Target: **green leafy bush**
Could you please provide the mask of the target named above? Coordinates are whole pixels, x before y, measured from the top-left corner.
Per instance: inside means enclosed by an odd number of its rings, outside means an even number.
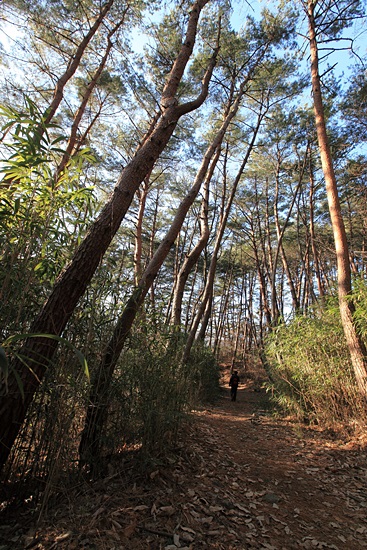
[[[313,310],[310,315],[296,317],[290,324],[278,326],[268,339],[266,352],[270,367],[271,382],[270,387],[275,401],[283,410],[306,420],[323,424],[331,424],[350,421],[362,417],[365,412],[363,404],[357,389],[340,319],[338,306],[335,300],[330,300],[324,310]]]
[[[45,124],[42,112],[29,98],[25,98],[23,110],[0,105],[1,140],[0,157],[0,315],[4,321],[0,329],[0,336],[5,339],[11,334],[28,331],[30,321],[43,302],[55,279],[68,260],[88,225],[85,212],[91,212],[96,202],[94,187],[84,185],[83,168],[94,160],[89,150],[85,148],[72,158],[63,172],[58,174],[58,164],[64,152],[62,146],[66,139],[61,133],[61,129],[55,124]]]
[[[106,444],[113,453],[119,444],[141,448],[144,456],[152,458],[162,455],[175,444],[179,428],[190,410],[202,402],[214,399],[219,391],[219,369],[212,353],[203,346],[197,346],[194,350],[189,364],[182,366],[181,359],[184,341],[183,335],[172,332],[170,328],[162,328],[160,332],[140,327],[140,330],[135,330],[129,347],[122,357],[114,380],[110,402],[109,426],[106,435]]]

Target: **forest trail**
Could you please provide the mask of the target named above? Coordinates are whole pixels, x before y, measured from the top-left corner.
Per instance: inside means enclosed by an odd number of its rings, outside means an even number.
[[[367,466],[365,441],[342,441],[317,429],[303,426],[286,419],[275,418],[269,414],[268,397],[264,390],[257,391],[251,381],[240,386],[236,403],[231,402],[227,385],[223,385],[221,400],[211,408],[194,412],[195,420],[186,430],[185,437],[168,467],[157,465],[148,476],[131,480],[128,461],[121,472],[121,465],[111,465],[109,476],[88,486],[71,490],[52,507],[36,528],[24,516],[13,528],[13,545],[7,545],[0,532],[0,550],[19,548],[46,549],[145,550],[208,549],[225,550],[266,549],[280,550],[326,548],[353,550],[367,548]]]

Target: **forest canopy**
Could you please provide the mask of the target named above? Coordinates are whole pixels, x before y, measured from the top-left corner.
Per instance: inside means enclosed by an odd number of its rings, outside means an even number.
[[[1,110],[0,183],[1,315],[0,460],[14,468],[46,471],[55,456],[55,443],[45,436],[51,431],[64,443],[59,459],[62,469],[74,461],[97,471],[104,455],[133,442],[152,454],[165,433],[173,440],[180,420],[197,401],[214,398],[218,385],[218,362],[265,369],[279,404],[319,422],[364,415],[367,392],[366,313],[367,84],[366,79],[366,3],[355,0],[299,0],[274,2],[211,0],[182,1],[4,0],[0,7]],[[314,345],[321,333],[329,348]],[[26,451],[36,447],[36,458]]]

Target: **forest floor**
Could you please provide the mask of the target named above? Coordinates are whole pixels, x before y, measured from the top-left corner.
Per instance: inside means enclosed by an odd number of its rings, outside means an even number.
[[[154,468],[144,476],[131,473],[128,460],[123,468],[113,465],[104,479],[70,489],[52,505],[37,523],[29,513],[20,511],[17,517],[0,525],[0,550],[20,549],[151,550],[188,550],[211,549],[222,550],[269,549],[280,550],[326,548],[349,550],[367,548],[367,436],[349,439],[272,415],[267,394],[249,381],[239,387],[237,402],[231,402],[228,388],[223,383],[222,396],[216,406],[193,412],[193,421],[184,431],[182,441],[168,464]]]

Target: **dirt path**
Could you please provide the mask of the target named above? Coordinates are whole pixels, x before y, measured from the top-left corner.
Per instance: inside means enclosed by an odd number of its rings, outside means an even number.
[[[221,550],[263,549],[286,550],[305,548],[328,548],[347,550],[367,549],[367,472],[366,449],[356,441],[347,443],[328,438],[319,431],[302,427],[289,421],[275,419],[266,412],[268,401],[264,391],[256,392],[251,384],[240,386],[237,403],[230,402],[228,388],[223,388],[223,397],[215,407],[194,413],[197,420],[188,428],[188,439],[178,450],[168,467],[157,465],[148,478],[132,481],[128,471],[128,464],[114,472],[112,465],[109,478],[67,494],[36,528],[25,519],[13,527],[13,539],[2,542],[0,529],[0,550],[23,548],[45,549],[176,550],[216,549]]]
[[[234,537],[226,536],[222,548],[267,548],[271,549],[316,548],[358,549],[367,547],[367,466],[366,453],[356,443],[348,444],[334,441],[323,436],[320,432],[274,418],[263,412],[268,402],[263,392],[254,392],[251,387],[239,389],[238,401],[232,404],[227,393],[218,408],[201,417],[201,430],[207,433],[211,448],[207,456],[216,477],[228,481],[222,484],[218,500],[227,511],[226,518],[232,518],[232,531],[226,531]]]

